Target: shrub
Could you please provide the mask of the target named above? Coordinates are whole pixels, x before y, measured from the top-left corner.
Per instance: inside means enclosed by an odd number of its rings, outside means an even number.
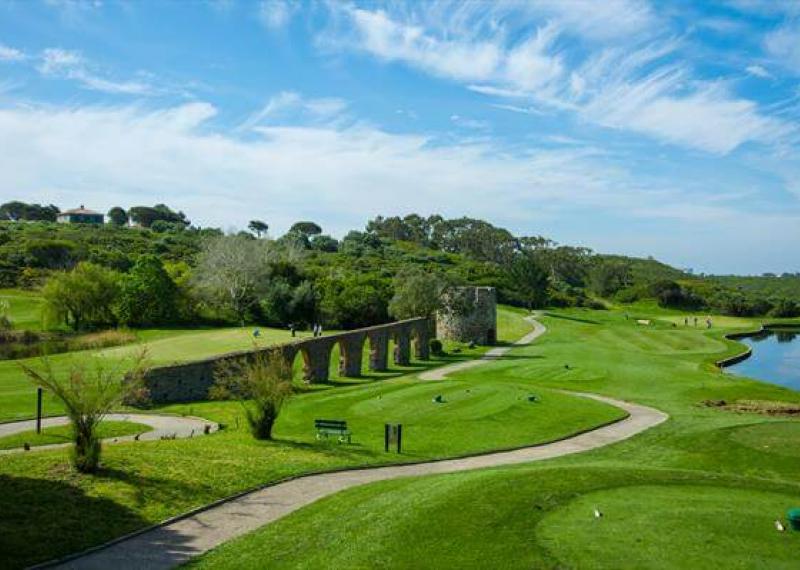
[[[215,373],[215,383],[208,394],[214,399],[236,399],[242,404],[251,432],[256,439],[263,440],[272,439],[272,429],[283,405],[293,392],[291,366],[277,353],[261,351],[245,361],[229,361],[221,363]]]
[[[800,304],[792,300],[786,299],[779,299],[770,312],[770,316],[780,318],[790,318],[800,316]]]
[[[429,344],[431,353],[436,356],[440,356],[444,354],[442,342],[438,339],[431,339]]]
[[[594,310],[606,310],[607,306],[602,302],[598,300],[592,299],[587,299],[584,303],[584,307]]]

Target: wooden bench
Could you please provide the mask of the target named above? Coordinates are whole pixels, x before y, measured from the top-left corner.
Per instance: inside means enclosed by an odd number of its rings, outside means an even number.
[[[317,440],[334,436],[338,438],[339,443],[343,443],[346,437],[348,444],[351,443],[351,432],[348,430],[346,421],[338,420],[315,419],[315,427]]]

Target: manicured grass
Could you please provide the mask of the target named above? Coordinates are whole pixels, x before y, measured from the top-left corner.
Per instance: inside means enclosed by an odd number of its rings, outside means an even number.
[[[41,433],[37,434],[34,430],[18,433],[0,438],[0,450],[14,449],[23,447],[26,442],[32,447],[55,444],[69,443],[71,439],[71,430],[68,425],[54,426],[43,428]],[[100,438],[111,438],[142,433],[153,430],[150,426],[133,422],[105,421],[98,426],[98,433]]]
[[[311,332],[299,331],[294,339],[288,330],[248,326],[241,328],[207,329],[151,329],[134,331],[140,342],[123,346],[83,352],[53,355],[50,359],[56,370],[67,371],[71,359],[93,354],[117,362],[123,362],[145,349],[148,365],[158,365],[202,359],[233,351],[251,349],[255,346],[263,346],[310,337]],[[25,376],[19,366],[19,361],[0,361],[0,422],[31,418],[35,412],[35,389]],[[500,307],[498,314],[498,340],[510,343],[531,330],[531,325],[522,319],[524,313],[516,309]],[[365,370],[364,380],[341,379],[338,373],[339,349],[337,344],[333,351],[331,359],[331,379],[346,383],[356,383],[382,378],[390,378],[419,370],[419,365],[412,367],[397,368],[385,373],[372,373]],[[461,352],[451,355],[451,360],[471,358],[485,351],[485,347],[468,348],[464,345],[446,343],[448,349],[456,348]],[[46,415],[59,415],[63,408],[54,400],[46,395],[44,409]],[[302,359],[299,355],[295,361],[295,376],[299,379],[302,374]],[[22,361],[34,365],[38,364],[38,358]],[[253,337],[254,328],[259,328],[260,335],[257,339]],[[312,389],[324,389],[330,386],[322,385]],[[369,344],[365,343],[365,355],[369,349]],[[392,354],[393,342],[388,353]]]
[[[798,501],[794,493],[780,493],[725,487],[690,485],[643,485],[591,492],[581,496],[548,514],[537,527],[537,538],[543,547],[568,566],[614,570],[624,566],[639,568],[702,568],[722,567],[734,569],[787,569],[798,568],[797,550],[800,545],[800,533],[786,535],[775,531],[774,521],[785,516],[786,507]],[[603,517],[597,520],[593,515],[594,508],[602,509]]]
[[[291,340],[289,331],[261,328],[261,336],[257,340],[252,337],[253,328],[210,329],[159,329],[135,331],[140,343],[76,353],[59,354],[48,357],[57,371],[66,371],[72,359],[85,358],[88,353],[122,363],[145,348],[147,352],[147,362],[152,365],[165,364],[200,359],[227,352],[252,348],[256,340],[260,346]],[[27,379],[19,366],[19,361],[0,361],[0,421],[5,421],[30,418],[35,412],[35,388]],[[46,415],[59,415],[62,411],[61,406],[50,397],[45,397],[44,410]],[[32,358],[21,361],[35,366],[40,363],[38,358]]]
[[[777,533],[772,522],[800,503],[800,454],[792,452],[800,435],[800,421],[726,411],[701,405],[703,399],[800,401],[798,392],[720,373],[710,363],[741,350],[741,345],[723,338],[725,332],[754,326],[756,322],[719,320],[712,330],[673,327],[665,311],[654,310],[652,327],[640,327],[631,319],[632,308],[610,311],[561,310],[543,320],[551,330],[534,345],[514,352],[518,357],[466,372],[456,380],[474,383],[527,380],[537,387],[595,392],[656,407],[670,413],[669,421],[625,442],[586,453],[540,463],[457,474],[383,482],[349,490],[306,507],[265,528],[227,544],[195,562],[203,568],[258,568],[267,559],[271,568],[476,567],[533,568],[782,568],[797,567],[800,532]],[[598,520],[591,513],[596,505],[606,515]]]
[[[0,301],[7,301],[9,304],[9,311],[8,315],[15,329],[21,329],[38,330],[42,328],[41,309],[42,300],[37,293],[15,289],[0,289]]]
[[[194,568],[261,568],[268,559],[270,568],[541,568],[791,568],[800,542],[800,533],[776,533],[773,523],[793,501],[795,487],[761,483],[762,490],[750,488],[737,479],[700,476],[688,472],[586,465],[570,468],[524,466],[390,481],[354,488],[320,501],[261,530],[231,542],[189,565]],[[593,508],[599,507],[604,516],[595,520]],[[732,538],[739,544],[731,548]]]
[[[305,472],[360,465],[416,460],[427,457],[443,457],[546,441],[619,417],[619,409],[540,388],[532,390],[524,378],[506,379],[479,378],[472,382],[467,375],[446,382],[422,383],[407,376],[431,365],[414,361],[410,367],[390,370],[382,379],[367,377],[350,386],[338,386],[336,382],[298,396],[288,404],[276,427],[276,442],[253,441],[246,427],[240,404],[233,402],[205,402],[160,407],[160,411],[196,415],[225,423],[226,428],[218,434],[189,440],[125,443],[104,447],[103,470],[96,476],[77,475],[68,468],[66,449],[5,457],[0,467],[0,553],[8,557],[10,567],[22,566],[85,548],[257,485]],[[322,415],[348,420],[356,434],[353,446],[314,440],[313,419]],[[381,437],[384,421],[406,421],[406,454],[384,454]],[[543,398],[539,404],[531,403],[524,397],[533,390]],[[462,358],[466,352],[433,361],[438,365]],[[445,395],[445,404],[434,404],[430,401],[437,392]],[[67,511],[63,516],[52,517],[53,508]],[[517,330],[531,330],[527,323],[518,324]],[[506,330],[500,329],[501,338],[508,338]],[[513,360],[518,349],[508,355]]]
[[[404,456],[408,459],[421,459],[473,453],[493,449],[517,447],[550,440],[624,417],[620,410],[592,400],[582,400],[546,389],[533,390],[523,382],[493,381],[489,380],[477,383],[467,380],[422,383],[405,379],[401,381],[379,383],[356,388],[339,389],[296,398],[280,417],[276,429],[278,438],[311,444],[315,441],[314,419],[346,419],[353,434],[353,443],[358,448],[376,454],[383,449],[383,427],[385,423],[403,423]],[[534,393],[541,398],[537,403],[529,402],[527,396]],[[432,402],[436,395],[443,395],[443,403]]]

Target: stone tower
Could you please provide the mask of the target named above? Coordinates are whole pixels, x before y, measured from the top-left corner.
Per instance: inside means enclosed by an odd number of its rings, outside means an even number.
[[[496,289],[492,287],[457,287],[447,292],[443,300],[443,309],[437,313],[436,325],[438,338],[462,342],[472,342],[483,345],[492,345],[496,343],[497,337],[497,326]]]

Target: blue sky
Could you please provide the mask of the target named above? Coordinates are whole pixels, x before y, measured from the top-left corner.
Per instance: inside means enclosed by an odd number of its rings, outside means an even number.
[[[539,235],[605,252],[650,256],[696,271],[750,273],[800,270],[800,2],[651,2],[635,0],[463,3],[441,2],[134,2],[51,0],[0,3],[0,200],[18,199],[98,209],[162,202],[185,211],[195,223],[233,229],[259,217],[278,235],[297,219],[312,219],[338,237],[378,214],[436,213],[482,217],[520,234]]]

